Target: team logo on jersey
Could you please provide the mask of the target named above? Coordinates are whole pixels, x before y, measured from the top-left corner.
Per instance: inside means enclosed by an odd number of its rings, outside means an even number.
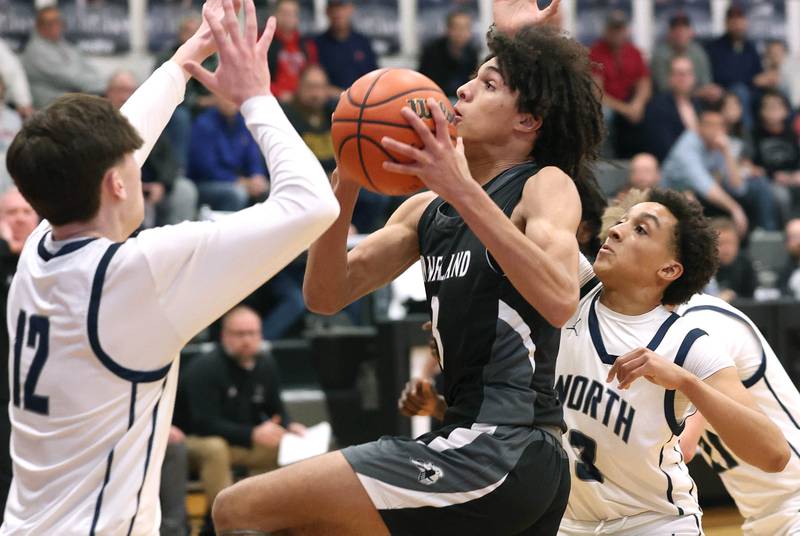
[[[467,273],[469,268],[471,257],[471,252],[466,250],[452,254],[448,257],[438,256],[421,256],[421,262],[425,282],[442,281],[453,278],[459,278],[464,277]]]
[[[568,331],[573,331],[576,337],[577,335],[578,337],[578,331],[577,327],[581,319],[582,318],[578,318],[576,322],[571,326],[567,326],[565,329]]]
[[[425,485],[431,485],[437,482],[441,478],[443,477],[443,473],[442,469],[434,465],[428,461],[416,459],[409,460],[420,470],[417,479],[417,481]]]

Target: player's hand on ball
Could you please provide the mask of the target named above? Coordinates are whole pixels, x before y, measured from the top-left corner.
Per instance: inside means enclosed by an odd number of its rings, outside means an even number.
[[[610,370],[606,381],[610,383],[616,376],[620,389],[627,389],[636,379],[643,377],[652,383],[656,384],[669,390],[675,390],[680,389],[689,373],[679,366],[646,348],[639,348],[617,358]]]
[[[245,29],[242,35],[234,7],[233,0],[221,0],[224,14],[220,19],[213,10],[204,10],[203,16],[211,32],[219,53],[219,65],[214,74],[205,69],[197,61],[189,61],[183,67],[214,94],[235,103],[239,106],[249,98],[260,95],[269,95],[270,78],[267,61],[267,52],[275,32],[276,22],[274,17],[270,17],[261,38],[258,38],[257,21],[253,0],[244,0],[245,12]]]
[[[447,119],[435,99],[429,98],[426,103],[431,112],[435,127],[435,133],[431,131],[420,118],[408,106],[402,109],[401,114],[417,133],[424,145],[422,150],[387,136],[382,138],[381,143],[386,149],[415,161],[408,164],[386,161],[382,164],[384,169],[394,173],[415,175],[421,179],[426,186],[447,201],[451,200],[467,187],[474,186],[475,182],[471,176],[464,152],[463,140],[459,137],[454,147],[450,137]]]
[[[540,9],[536,0],[494,0],[492,9],[493,11],[493,19],[497,29],[504,33],[513,34],[524,26],[541,24],[546,22],[556,15],[561,0],[552,0],[549,6],[544,9]]]

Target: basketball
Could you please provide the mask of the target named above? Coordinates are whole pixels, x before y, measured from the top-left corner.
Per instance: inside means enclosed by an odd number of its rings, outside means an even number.
[[[449,134],[455,144],[456,131],[452,121],[454,113],[446,94],[429,78],[413,70],[396,68],[387,68],[373,71],[358,79],[340,98],[332,119],[332,138],[339,166],[346,175],[372,191],[389,195],[406,195],[423,188],[423,183],[415,176],[389,172],[383,169],[382,164],[386,160],[402,163],[409,163],[408,158],[385,149],[380,142],[385,135],[418,148],[424,147],[421,139],[399,112],[407,105],[421,118],[431,130],[435,129],[431,112],[428,108],[427,99],[432,97],[439,103],[449,122]]]

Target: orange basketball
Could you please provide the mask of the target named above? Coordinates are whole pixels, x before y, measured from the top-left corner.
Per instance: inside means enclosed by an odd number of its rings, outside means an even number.
[[[390,195],[404,195],[412,193],[424,187],[422,183],[416,176],[387,172],[381,165],[385,161],[408,163],[408,158],[390,151],[381,146],[381,138],[387,136],[419,148],[424,147],[421,139],[399,112],[403,107],[408,106],[421,118],[431,130],[436,129],[426,100],[432,96],[440,104],[449,122],[450,139],[455,140],[456,132],[452,123],[454,112],[446,95],[434,82],[424,75],[409,69],[387,68],[371,72],[358,79],[340,98],[332,119],[332,138],[339,166],[346,175],[370,190]]]

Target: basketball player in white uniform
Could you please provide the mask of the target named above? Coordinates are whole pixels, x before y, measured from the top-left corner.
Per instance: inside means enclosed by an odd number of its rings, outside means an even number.
[[[715,347],[733,359],[740,379],[763,412],[779,427],[792,452],[791,459],[779,476],[774,476],[743,461],[732,451],[699,413],[689,418],[681,439],[681,449],[688,462],[698,451],[708,464],[715,469],[745,518],[743,530],[747,536],[782,536],[800,534],[800,395],[772,349],[754,323],[742,312],[719,298],[697,294],[687,303],[678,308],[677,313],[700,325],[708,332]]]
[[[602,283],[584,296],[577,312],[562,330],[555,386],[562,400],[568,430],[563,439],[573,468],[572,491],[560,535],[604,534],[631,535],[702,534],[696,490],[682,458],[678,442],[685,418],[694,405],[713,417],[714,425],[741,457],[767,470],[778,471],[787,463],[789,452],[776,426],[761,413],[740,382],[730,359],[714,348],[708,336],[696,324],[669,311],[664,305],[682,303],[701,288],[714,272],[716,252],[713,236],[698,207],[675,192],[653,191],[647,201],[634,206],[611,231],[593,267]]]
[[[335,220],[339,209],[322,168],[289,123],[269,89],[266,53],[276,25],[272,19],[258,42],[253,0],[247,0],[247,28],[242,37],[236,24],[221,26],[222,9],[233,14],[232,1],[209,0],[205,7],[206,24],[126,102],[121,115],[104,99],[78,95],[65,96],[27,122],[8,151],[8,166],[22,193],[45,220],[26,242],[9,296],[8,325],[13,346],[9,366],[12,401],[9,407],[13,427],[11,445],[14,475],[1,535],[157,535],[159,527],[159,475],[170,426],[181,348],[189,339],[291,261]],[[145,231],[128,240],[143,218],[143,203],[139,168],[183,95],[188,75],[181,66],[193,68],[214,50],[213,33],[220,46],[220,69],[202,80],[215,93],[240,105],[247,124],[266,157],[273,181],[270,200],[215,222],[196,222]]]

